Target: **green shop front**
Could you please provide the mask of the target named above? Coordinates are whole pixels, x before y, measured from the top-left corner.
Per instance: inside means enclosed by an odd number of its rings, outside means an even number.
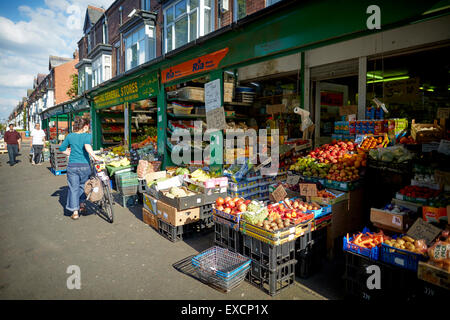
[[[157,94],[159,90],[158,74],[156,72],[150,73],[141,72],[124,78],[117,82],[110,83],[97,91],[92,99],[91,116],[92,121],[93,143],[95,149],[123,146],[123,151],[131,149],[132,144],[138,144],[143,142],[149,137],[156,140],[156,124]]]

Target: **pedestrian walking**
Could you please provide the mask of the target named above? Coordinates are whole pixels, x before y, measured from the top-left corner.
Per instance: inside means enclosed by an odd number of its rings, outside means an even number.
[[[33,152],[32,165],[41,165],[42,159],[42,153],[45,141],[45,137],[46,135],[44,131],[40,128],[40,124],[38,122],[35,126],[35,128],[31,131],[30,135],[32,138],[32,148]]]
[[[85,198],[84,187],[91,174],[91,171],[89,155],[98,162],[101,159],[94,154],[91,144],[92,136],[90,133],[90,120],[86,118],[78,117],[74,120],[73,129],[73,133],[68,134],[59,148],[60,151],[69,156],[69,162],[67,168],[67,179],[69,188],[67,198],[66,209],[74,213],[70,217],[76,221],[79,217],[79,212],[82,213],[85,209]]]
[[[10,166],[14,166],[14,165],[19,162],[15,160],[20,150],[21,146],[21,136],[14,128],[13,124],[9,124],[9,130],[5,132],[4,140],[7,145],[7,147],[9,158],[9,162]]]

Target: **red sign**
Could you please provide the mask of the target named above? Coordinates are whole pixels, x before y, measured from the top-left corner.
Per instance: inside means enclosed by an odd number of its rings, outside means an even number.
[[[222,59],[225,57],[229,50],[230,49],[226,48],[215,52],[182,63],[161,71],[162,79],[162,83],[165,83],[181,78],[198,73],[208,71],[217,68]]]
[[[321,105],[330,106],[343,106],[343,93],[329,92],[321,92]]]

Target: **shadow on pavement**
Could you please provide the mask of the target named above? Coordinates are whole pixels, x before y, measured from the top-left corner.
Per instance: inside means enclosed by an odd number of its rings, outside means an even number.
[[[72,214],[72,212],[68,211],[65,207],[67,202],[68,186],[62,186],[64,187],[60,187],[59,190],[56,191],[51,194],[52,197],[59,197],[59,199],[58,200],[61,205],[63,210],[64,216],[71,216]]]

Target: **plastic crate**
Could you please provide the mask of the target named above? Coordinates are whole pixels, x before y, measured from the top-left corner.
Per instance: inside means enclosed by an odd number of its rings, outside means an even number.
[[[371,249],[358,246],[355,244],[348,242],[346,237],[343,237],[343,250],[359,254],[370,258],[375,261],[379,260],[379,247],[375,247]],[[363,231],[363,233],[369,232],[369,230],[365,228]],[[348,239],[350,241],[354,238],[352,237]]]
[[[295,284],[295,260],[291,260],[291,261],[279,266],[274,270],[271,271],[270,269],[263,266],[259,262],[252,261],[251,266],[246,278],[246,281],[268,294],[272,296],[276,295]]]
[[[274,246],[257,239],[246,234],[242,234],[242,246],[242,254],[252,259],[252,261],[259,263],[262,266],[272,271],[281,265],[295,260],[295,241],[290,241],[283,244]]]
[[[234,230],[237,232],[239,232],[239,223],[236,223],[232,221],[228,220],[216,215],[215,216],[214,212],[212,216],[214,223],[219,223],[225,225]]]
[[[122,173],[116,173],[115,175],[116,185],[120,187],[121,186],[139,186],[139,182],[138,178],[137,173],[131,172],[124,172]]]
[[[137,195],[123,195],[119,193],[118,196],[117,202],[123,207],[133,207],[138,205],[139,203],[139,199]]]
[[[303,250],[307,248],[309,248],[308,247],[312,241],[312,236],[313,232],[311,231],[309,232],[307,232],[302,236],[296,239],[295,243],[297,252],[298,251]]]
[[[207,282],[219,287],[227,292],[236,287],[243,282],[250,268],[251,260],[239,254],[217,246],[216,246],[202,252],[198,255],[192,258],[192,265],[196,268],[198,277]]]
[[[214,222],[215,236],[214,241],[216,245],[227,249],[233,252],[236,252],[242,254],[242,236],[240,232],[236,230],[225,224],[216,221]]]
[[[395,265],[406,269],[411,270],[417,272],[418,268],[419,261],[424,261],[427,259],[423,255],[415,253],[405,250],[389,246],[388,244],[382,243],[380,250],[379,256],[380,260],[389,264]]]
[[[310,241],[305,245],[306,241],[302,245],[297,242],[296,257],[297,262],[296,269],[296,275],[301,278],[308,278],[317,271],[321,269],[322,265],[327,253],[327,230],[328,229],[324,228],[319,230],[311,232]]]
[[[212,204],[207,204],[200,207],[200,219],[204,219],[207,218],[212,217]]]
[[[118,190],[122,195],[127,196],[136,195],[138,190],[138,186],[137,185],[131,186],[120,186],[119,184],[118,189]]]
[[[177,242],[186,238],[193,235],[195,228],[194,230],[195,225],[194,224],[190,224],[178,226],[173,226],[170,224],[160,219],[158,221],[158,225],[159,229],[158,232],[164,237],[172,242]]]

